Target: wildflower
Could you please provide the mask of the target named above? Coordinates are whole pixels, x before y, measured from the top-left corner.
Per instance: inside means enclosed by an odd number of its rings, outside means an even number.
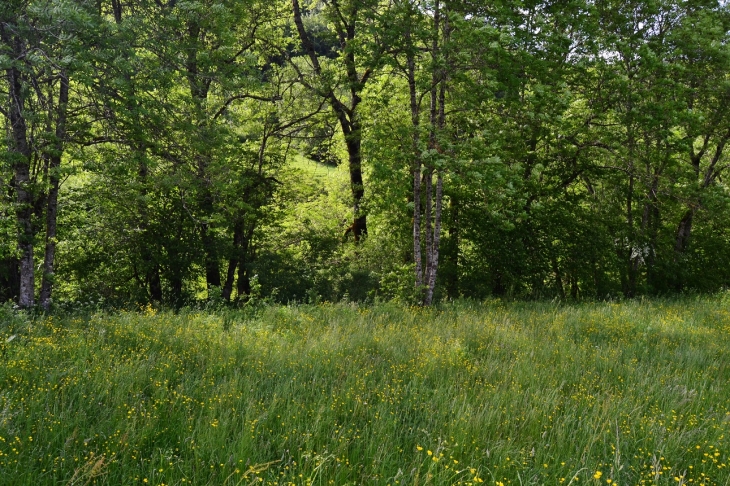
[[[416,447],[418,451],[422,451],[423,449],[424,448],[419,445],[416,446]]]
[[[593,477],[595,478],[593,479],[600,479],[602,476],[602,472],[600,471],[596,471]]]

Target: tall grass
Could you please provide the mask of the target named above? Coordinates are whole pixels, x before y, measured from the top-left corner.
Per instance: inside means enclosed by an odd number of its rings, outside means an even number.
[[[0,337],[0,485],[127,485],[357,484],[626,485],[730,485],[730,302],[726,296],[693,300],[565,305],[553,304],[454,303],[435,311],[384,304],[367,307],[336,305],[265,308],[255,319],[227,311],[215,313],[144,311],[32,320],[6,314]]]

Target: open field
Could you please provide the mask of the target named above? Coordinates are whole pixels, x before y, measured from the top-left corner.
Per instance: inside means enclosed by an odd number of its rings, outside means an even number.
[[[690,300],[566,305],[552,304],[454,303],[435,311],[384,304],[367,307],[332,305],[263,308],[254,318],[235,311],[165,313],[147,309],[140,312],[26,319],[6,311],[0,318],[0,423],[0,485],[160,485],[329,484],[650,485],[730,485],[730,295]]]

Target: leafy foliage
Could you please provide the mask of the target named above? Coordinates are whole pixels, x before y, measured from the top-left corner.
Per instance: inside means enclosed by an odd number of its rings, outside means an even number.
[[[0,299],[27,307],[59,301],[100,299],[120,305],[152,303],[179,308],[213,296],[227,302],[247,303],[255,279],[264,297],[285,302],[390,299],[412,302],[468,297],[597,298],[723,289],[730,283],[729,193],[726,180],[730,93],[730,14],[724,1],[694,0],[527,2],[471,2],[436,0],[279,2],[210,0],[196,2],[15,0],[0,6],[0,115],[6,128],[0,151]]]

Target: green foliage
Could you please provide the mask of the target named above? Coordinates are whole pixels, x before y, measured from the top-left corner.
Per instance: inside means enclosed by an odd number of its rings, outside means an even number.
[[[416,302],[413,212],[427,201],[413,201],[413,171],[417,165],[443,174],[443,219],[436,299],[505,297],[575,299],[717,291],[730,285],[727,169],[730,114],[730,17],[726,3],[708,0],[521,2],[379,2],[363,0],[299,2],[313,53],[302,43],[290,2],[209,0],[190,2],[32,0],[4,3],[0,9],[0,92],[10,94],[11,79],[18,79],[22,108],[14,115],[10,95],[0,105],[6,135],[0,142],[0,301],[19,300],[22,274],[39,277],[30,293],[39,293],[42,279],[53,283],[54,301],[104,302],[121,306],[199,307],[213,300],[245,306],[250,299],[305,302],[387,299]],[[444,85],[444,126],[436,130],[429,100]],[[358,217],[367,215],[367,235],[353,242],[355,206]],[[418,107],[414,123],[408,79],[410,59]],[[69,79],[68,104],[60,103],[62,79]],[[20,124],[25,123],[28,153],[21,153]],[[434,14],[437,3],[444,18],[436,29]],[[57,206],[51,198],[56,182],[61,184]],[[252,296],[255,275],[262,295]]]

